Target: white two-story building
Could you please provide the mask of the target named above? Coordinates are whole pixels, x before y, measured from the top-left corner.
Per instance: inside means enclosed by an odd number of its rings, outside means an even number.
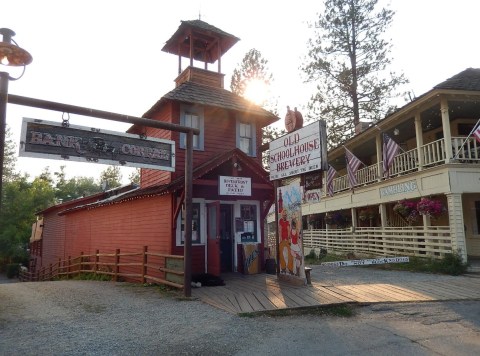
[[[381,256],[407,255],[439,258],[448,253],[459,253],[464,261],[480,258],[480,143],[470,134],[480,118],[480,69],[469,68],[446,80],[374,125],[364,124],[363,130],[359,128],[358,133],[344,144],[328,152],[328,164],[337,171],[333,179],[333,194],[328,194],[326,174],[321,199],[316,202],[307,202],[301,207],[304,223],[304,246],[307,253],[311,247]],[[384,133],[400,147],[387,173],[383,170]],[[351,184],[347,176],[346,148],[362,162],[355,173],[356,183]],[[423,198],[425,203],[427,211],[423,210],[418,204]],[[402,202],[404,208],[413,208],[410,212],[401,209],[397,202]]]

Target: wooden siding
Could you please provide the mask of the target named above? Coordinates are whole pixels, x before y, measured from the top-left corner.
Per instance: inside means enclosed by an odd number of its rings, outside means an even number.
[[[157,252],[170,254],[172,249],[172,231],[171,227],[172,213],[171,200],[170,195],[141,199],[97,208],[90,210],[82,210],[59,217],[56,212],[45,216],[46,226],[43,237],[44,245],[48,247],[43,250],[43,267],[58,262],[58,258],[67,259],[82,254],[93,254],[97,250],[110,252],[118,248],[126,252],[139,251],[144,245]]]
[[[190,66],[183,71],[175,80],[177,88],[181,84],[185,82],[193,82],[217,88],[224,88],[224,74],[220,73],[193,67]]]
[[[44,216],[43,239],[41,262],[38,259],[36,268],[43,267],[58,262],[58,260],[66,258],[65,253],[65,216],[59,216],[57,210]]]

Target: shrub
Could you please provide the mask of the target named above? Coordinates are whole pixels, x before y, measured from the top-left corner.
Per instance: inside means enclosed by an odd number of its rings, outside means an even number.
[[[9,278],[10,279],[15,277],[18,276],[20,269],[20,264],[16,263],[12,264],[8,264],[6,267],[6,272],[7,278]]]

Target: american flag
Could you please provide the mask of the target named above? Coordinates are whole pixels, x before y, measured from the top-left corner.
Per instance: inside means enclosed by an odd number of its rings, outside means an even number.
[[[347,172],[351,190],[357,184],[356,173],[361,164],[364,164],[346,148],[345,149],[346,153],[345,153],[347,164]]]
[[[473,135],[480,144],[480,125],[473,131]]]
[[[389,171],[395,157],[398,153],[400,149],[400,147],[394,140],[390,138],[387,134],[383,133],[383,173],[384,177],[388,177],[390,176],[390,172]]]
[[[329,166],[327,173],[327,190],[328,196],[332,197],[334,193],[333,180],[334,178],[337,173],[335,169],[330,165]]]

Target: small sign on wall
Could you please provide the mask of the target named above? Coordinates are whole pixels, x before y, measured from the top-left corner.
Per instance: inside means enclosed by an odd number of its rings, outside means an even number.
[[[219,176],[219,195],[240,196],[251,196],[251,177],[243,177],[223,176]]]

